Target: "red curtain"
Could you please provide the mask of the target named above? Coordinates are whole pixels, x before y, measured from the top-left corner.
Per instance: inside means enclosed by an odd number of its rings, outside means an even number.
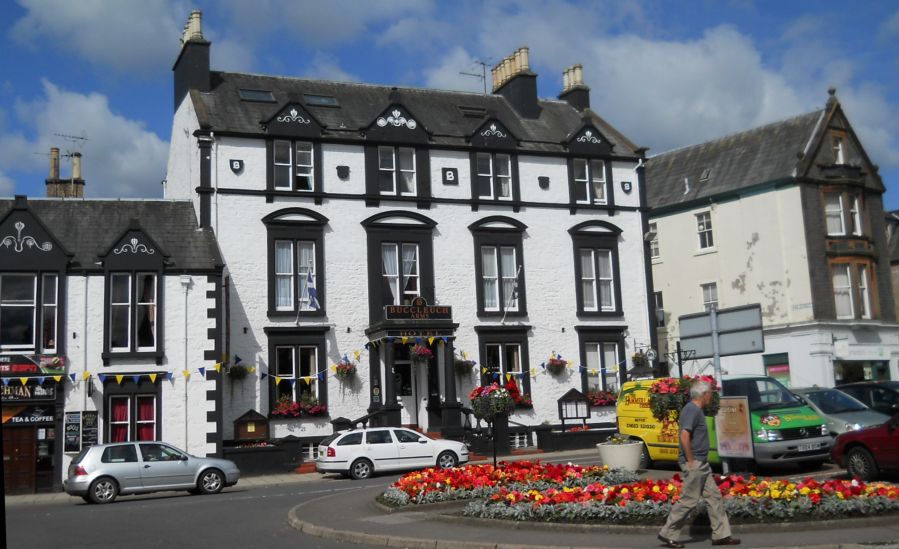
[[[155,432],[155,397],[151,396],[144,396],[137,399],[137,417],[138,421],[137,430],[137,440],[144,441],[151,441],[156,439]]]
[[[128,440],[129,416],[128,418],[129,399],[127,398],[111,398],[110,403],[111,413],[110,442],[123,442]]]

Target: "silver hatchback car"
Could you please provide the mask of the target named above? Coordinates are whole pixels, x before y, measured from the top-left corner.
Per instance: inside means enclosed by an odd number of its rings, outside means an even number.
[[[83,449],[73,460],[68,469],[68,476],[64,481],[64,490],[71,495],[79,496],[89,503],[111,503],[119,495],[175,490],[186,490],[194,494],[212,494],[220,492],[224,487],[236,485],[240,477],[240,472],[235,463],[225,459],[195,457],[163,442],[127,442],[96,445]]]

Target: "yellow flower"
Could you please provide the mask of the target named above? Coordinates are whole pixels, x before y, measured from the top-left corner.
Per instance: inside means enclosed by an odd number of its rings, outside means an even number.
[[[658,485],[654,485],[652,491],[655,493],[660,493],[661,491]]]
[[[800,490],[800,494],[805,495],[807,495],[812,491],[806,486]]]
[[[772,499],[778,499],[781,495],[781,491],[774,489],[771,491],[771,495]]]
[[[842,492],[838,491],[836,491],[836,495],[838,499],[844,499],[844,496]]]

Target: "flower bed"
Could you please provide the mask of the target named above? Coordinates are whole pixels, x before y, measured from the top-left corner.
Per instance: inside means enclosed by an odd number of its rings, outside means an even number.
[[[585,523],[662,524],[666,519],[672,503],[679,499],[683,481],[677,473],[669,480],[641,480],[633,473],[596,466],[589,467],[522,461],[502,464],[496,468],[491,465],[473,465],[445,470],[429,469],[406,474],[381,496],[381,501],[394,506],[464,500],[472,500],[463,511],[466,516],[514,520]],[[716,477],[727,511],[734,522],[776,522],[870,515],[899,512],[899,486],[887,483],[865,483],[855,480],[817,480],[809,478],[799,482],[732,475]]]

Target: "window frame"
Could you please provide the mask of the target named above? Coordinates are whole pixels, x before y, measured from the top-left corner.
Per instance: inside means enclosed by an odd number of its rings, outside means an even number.
[[[605,160],[598,158],[576,157],[570,159],[573,196],[575,204],[580,205],[599,205],[604,206],[608,205],[608,188],[607,184],[608,178],[607,173],[609,168]],[[584,178],[578,178],[578,164],[584,162]],[[596,190],[597,184],[600,183],[603,192],[601,198],[597,196]],[[601,166],[602,175],[599,179],[595,175],[597,165]],[[579,186],[584,187],[583,199],[579,198]]]
[[[403,196],[414,197],[418,195],[417,170],[417,166],[416,151],[414,147],[395,145],[386,145],[382,144],[377,146],[378,152],[378,190],[380,195],[387,196]],[[399,160],[401,151],[408,151],[412,161],[412,192],[404,191],[400,190],[401,176],[404,173],[410,173],[408,169],[403,169]],[[381,163],[383,150],[390,150],[393,167],[386,170]],[[389,192],[381,188],[381,177],[386,173],[390,173],[392,180],[392,188]]]
[[[717,311],[719,303],[719,299],[717,286],[717,282],[700,283],[701,297],[704,311],[709,312],[713,303]],[[710,298],[712,293],[714,293],[714,299],[707,299],[707,294]]]
[[[591,381],[592,377],[597,377],[602,390],[608,390],[609,365],[606,363],[604,354],[601,349],[598,354],[599,366],[596,376],[593,375],[588,363],[588,350],[591,345],[601,346],[614,344],[616,348],[616,381],[619,388],[626,380],[626,361],[624,354],[626,350],[624,332],[627,328],[622,326],[601,327],[597,326],[574,326],[578,336],[578,340],[580,364],[584,365],[580,372],[581,389],[585,394],[592,388]]]
[[[322,156],[321,143],[309,138],[274,137],[266,141],[267,157],[267,191],[289,194],[306,195],[317,195],[323,193],[322,170]],[[290,187],[282,186],[276,186],[276,166],[289,166]],[[276,150],[278,143],[289,143],[290,158],[287,163],[276,164]],[[301,144],[310,146],[310,164],[298,164],[297,146]],[[297,181],[300,176],[298,172],[298,166],[309,170],[310,182],[310,188],[306,189],[298,188]],[[273,197],[269,194],[267,199],[270,203]],[[320,203],[320,197],[316,197],[316,204]]]
[[[666,328],[666,321],[663,298],[663,291],[655,291],[653,294],[654,302],[654,306],[656,321],[656,328]],[[661,318],[659,313],[661,312]]]
[[[111,268],[106,271],[104,278],[105,284],[104,313],[105,317],[104,328],[104,358],[156,358],[158,363],[164,355],[164,288],[165,276],[161,271],[157,271],[150,268],[137,268],[131,269]],[[155,277],[155,343],[153,347],[139,347],[139,329],[138,316],[139,312],[138,277],[148,275]],[[124,347],[113,347],[112,331],[113,327],[112,306],[123,307],[128,306],[128,344]],[[112,287],[114,278],[127,277],[128,281],[128,303],[112,303],[113,295]]]
[[[513,151],[508,150],[478,149],[470,152],[470,164],[472,209],[476,211],[481,204],[509,204],[513,206],[513,211],[518,212],[521,206],[518,155]],[[508,175],[499,175],[497,157],[507,157],[508,169]],[[490,195],[481,195],[480,188],[480,181],[482,177],[489,178],[490,186]],[[481,173],[479,166],[479,157],[488,157],[490,166],[490,173]],[[501,197],[499,191],[502,187],[502,179],[508,179],[509,189],[509,197]]]
[[[512,218],[501,216],[489,216],[469,225],[473,238],[476,295],[477,301],[477,315],[483,317],[522,317],[527,315],[527,298],[524,256],[523,251],[523,238],[526,225]],[[491,247],[497,250],[497,294],[498,304],[497,308],[487,308],[484,281],[484,268],[482,250],[486,247]],[[517,308],[507,308],[503,295],[503,279],[517,281]],[[500,254],[501,248],[514,249],[516,276],[510,276],[502,270]]]
[[[831,283],[834,307],[834,318],[838,320],[868,320],[880,318],[877,297],[875,274],[872,263],[868,261],[838,259],[830,262]],[[849,299],[849,315],[840,315],[837,303],[837,288],[834,276],[838,269],[845,269],[849,285],[841,287]]]
[[[61,343],[58,336],[60,332],[61,291],[63,286],[59,284],[60,272],[40,270],[36,271],[0,271],[0,322],[2,322],[2,308],[28,308],[32,309],[31,320],[31,342],[27,344],[4,345],[0,339],[0,354],[8,353],[25,354],[56,354],[61,353],[60,348]],[[3,277],[30,277],[32,281],[32,297],[30,304],[14,302],[5,303],[2,299]],[[53,307],[52,331],[54,336],[53,347],[45,345],[47,333],[46,312],[47,307]],[[52,304],[45,302],[47,281],[51,276],[54,280],[54,290],[52,294],[54,300]]]
[[[827,238],[867,238],[869,234],[866,212],[865,196],[863,190],[831,187],[822,189],[822,198],[825,234]],[[839,232],[831,230],[828,223],[829,219],[839,215],[840,227]],[[827,201],[836,196],[838,200],[838,210]]]
[[[382,286],[389,288],[394,301],[386,305],[408,305],[416,298],[421,296],[422,289],[421,284],[421,248],[418,242],[403,242],[381,241],[381,260]],[[395,253],[394,258],[396,262],[397,271],[396,275],[390,275],[385,272],[384,253],[387,247],[392,247]],[[405,251],[413,246],[415,251],[415,274],[405,275]],[[417,281],[417,290],[413,293],[408,292],[406,288],[408,283],[414,277]],[[396,277],[396,286],[392,287],[391,277]],[[408,303],[405,302],[408,296]]]
[[[292,388],[293,397],[295,402],[299,402],[301,379],[298,360],[300,348],[315,348],[315,356],[316,378],[319,372],[326,372],[323,376],[315,380],[316,388],[316,394],[319,404],[328,406],[327,341],[327,334],[331,327],[324,325],[316,326],[284,327],[267,327],[263,329],[267,339],[269,362],[274,372],[278,371],[277,349],[293,348],[293,379],[297,380]],[[268,417],[277,405],[279,392],[276,377],[284,377],[271,373],[268,377]]]
[[[533,398],[530,375],[530,364],[528,346],[528,332],[532,327],[519,325],[511,326],[482,325],[473,327],[478,337],[479,356],[481,365],[479,378],[481,387],[497,381],[502,387],[507,384],[506,373],[518,373],[518,376],[513,376],[517,381],[520,392]],[[507,349],[517,345],[519,361],[519,370],[515,372],[509,370],[507,360]],[[498,346],[500,350],[499,354],[500,360],[498,371],[491,370],[492,366],[488,357],[488,347]],[[493,376],[498,373],[498,379]],[[484,372],[485,367],[488,371]]]
[[[711,210],[706,211],[695,214],[698,240],[698,251],[709,251],[715,249],[713,230],[713,225],[711,215]]]
[[[660,253],[659,236],[657,222],[650,222],[648,225],[649,231],[652,237],[649,243],[650,255],[650,260],[657,260],[661,259]]]
[[[587,317],[619,317],[623,315],[622,294],[622,280],[620,274],[620,260],[618,248],[618,240],[621,233],[621,229],[610,223],[603,221],[588,221],[579,224],[569,229],[572,239],[575,280],[575,287],[578,316]],[[586,307],[584,299],[582,256],[583,249],[593,252],[607,252],[611,260],[611,274],[612,288],[611,295],[613,302],[612,307],[603,310],[599,301],[600,293],[598,262],[596,258],[599,255],[594,253],[593,266],[594,270],[597,305],[595,309]]]
[[[324,228],[329,222],[328,218],[315,211],[303,208],[286,208],[272,213],[261,219],[266,227],[268,258],[266,273],[268,284],[268,318],[317,318],[325,316],[327,312],[327,294],[325,265]],[[310,242],[313,246],[313,275],[319,309],[303,308],[301,302],[305,273],[301,274],[297,251],[299,244]],[[291,264],[291,307],[279,305],[278,298],[278,278],[289,275],[277,272],[277,247],[279,242],[290,242],[292,251]]]
[[[846,153],[845,146],[847,138],[847,135],[845,131],[830,130],[831,146],[831,158],[834,165],[842,165],[846,164]]]
[[[103,433],[105,443],[115,442],[111,440],[113,424],[118,424],[112,421],[112,399],[128,398],[128,413],[129,413],[127,442],[138,442],[139,398],[154,398],[153,431],[153,438],[147,440],[158,440],[162,438],[161,433],[163,409],[163,402],[161,398],[161,379],[164,378],[164,373],[156,372],[149,372],[158,374],[158,379],[154,382],[147,379],[146,372],[136,376],[126,375],[120,383],[110,375],[103,383],[104,410],[103,415],[104,422]],[[134,381],[135,377],[138,381]]]

